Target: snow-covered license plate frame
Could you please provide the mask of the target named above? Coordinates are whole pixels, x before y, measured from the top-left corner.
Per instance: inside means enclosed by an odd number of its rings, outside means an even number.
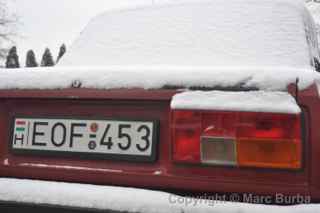
[[[156,161],[156,156],[158,140],[158,121],[154,120],[113,119],[99,119],[43,117],[25,117],[21,116],[12,118],[12,127],[10,140],[10,145],[11,151],[15,154],[27,154],[47,156],[58,156],[88,158],[95,158],[99,159],[150,162]]]

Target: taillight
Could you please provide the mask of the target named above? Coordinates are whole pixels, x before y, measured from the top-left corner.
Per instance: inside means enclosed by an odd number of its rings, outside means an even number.
[[[201,135],[201,113],[184,111],[176,111],[174,114],[174,154],[174,159],[178,161],[194,163],[200,162],[200,148],[199,139]]]
[[[284,114],[253,112],[233,112],[178,110],[174,110],[172,115],[173,139],[173,160],[177,162],[200,164],[223,165],[231,165],[243,167],[277,168],[296,169],[301,168],[302,156],[301,123],[300,114]]]

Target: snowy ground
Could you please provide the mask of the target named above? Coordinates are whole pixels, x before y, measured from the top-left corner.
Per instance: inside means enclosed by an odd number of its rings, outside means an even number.
[[[69,183],[28,180],[0,178],[0,201],[9,201],[29,203],[59,205],[70,207],[78,207],[100,209],[105,209],[119,211],[126,211],[144,213],[236,213],[267,213],[271,212],[282,213],[318,213],[320,210],[320,205],[313,204],[289,206],[277,206],[220,201],[207,199],[203,200],[192,198],[188,199],[164,192],[131,188],[92,185],[84,184]]]

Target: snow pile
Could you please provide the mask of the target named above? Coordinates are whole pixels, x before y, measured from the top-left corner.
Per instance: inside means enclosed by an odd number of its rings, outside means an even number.
[[[303,89],[314,83],[315,80],[320,79],[320,74],[306,69],[296,69],[288,67],[267,68],[251,67],[163,67],[165,66],[150,67],[140,66],[136,67],[132,66],[129,67],[123,66],[98,67],[64,67],[44,68],[6,69],[1,70],[0,75],[0,89],[57,89],[70,88],[74,81],[80,82],[82,88],[110,89],[121,88],[131,88],[158,89],[169,86],[185,88],[196,87],[205,87],[213,89],[226,88],[232,87],[239,88],[254,88],[264,90],[286,90],[289,83],[295,83],[297,78],[299,78],[299,88]]]
[[[285,92],[267,92],[261,91],[239,92],[234,92],[212,91],[208,92],[200,91],[190,91],[177,94],[172,98],[171,104],[171,108],[176,109],[210,110],[237,111],[265,112],[296,114],[301,113],[301,111],[294,98],[289,94]]]
[[[300,68],[310,68],[310,56],[311,52],[318,55],[318,51],[310,50],[306,41],[307,32],[312,26],[312,20],[302,1],[298,0],[201,0],[197,1],[179,1],[175,3],[162,4],[133,9],[107,12],[93,19],[72,46],[61,62],[61,66],[117,66],[121,65],[130,66],[230,66],[286,66]]]
[[[177,203],[179,197],[168,193],[141,189],[93,185],[43,181],[0,178],[0,201],[20,202],[38,204],[45,204],[71,207],[90,208],[102,210],[110,210],[127,212],[152,213],[208,213],[206,212],[215,213],[227,212],[230,213],[257,213],[255,212],[264,213],[274,212],[281,213],[314,213],[320,211],[320,205],[315,205],[277,206],[239,203],[225,202],[210,202],[203,200],[195,200],[191,203]],[[180,197],[180,201],[185,199]]]

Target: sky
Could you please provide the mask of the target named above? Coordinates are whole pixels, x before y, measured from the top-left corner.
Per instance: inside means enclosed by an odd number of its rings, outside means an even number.
[[[91,18],[107,10],[109,10],[126,7],[133,7],[141,5],[147,5],[160,0],[76,0],[8,0],[9,11],[17,16],[19,21],[15,29],[17,36],[13,39],[18,49],[18,53],[20,58],[20,63],[24,64],[26,52],[30,49],[34,50],[39,61],[43,52],[46,47],[50,47],[55,59],[57,55],[59,47],[62,43],[66,43],[67,47],[73,42],[84,28]]]

